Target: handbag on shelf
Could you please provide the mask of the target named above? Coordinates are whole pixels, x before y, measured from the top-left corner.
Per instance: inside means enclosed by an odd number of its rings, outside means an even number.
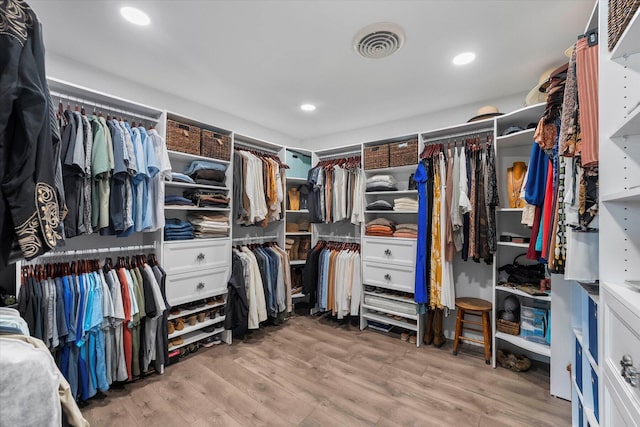
[[[508,276],[507,279],[509,283],[518,284],[529,284],[539,286],[541,280],[545,280],[545,269],[544,265],[539,263],[533,264],[520,264],[517,259],[527,254],[521,254],[516,256],[511,264],[506,264],[498,269],[499,272],[505,271]]]

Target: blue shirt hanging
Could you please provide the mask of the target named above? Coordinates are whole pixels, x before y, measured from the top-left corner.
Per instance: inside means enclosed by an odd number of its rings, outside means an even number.
[[[427,227],[428,203],[426,183],[428,178],[427,171],[422,162],[420,162],[414,175],[414,179],[417,184],[419,208],[418,213],[417,251],[415,277],[415,295],[414,293],[415,302],[419,304],[426,304],[428,300],[427,290],[426,263]]]

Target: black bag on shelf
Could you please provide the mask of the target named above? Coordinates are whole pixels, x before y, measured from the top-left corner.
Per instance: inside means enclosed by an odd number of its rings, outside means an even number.
[[[517,259],[527,254],[521,254],[516,256],[511,264],[506,264],[498,269],[499,272],[505,271],[508,275],[508,282],[515,284],[526,284],[539,285],[541,280],[545,279],[545,269],[544,265],[539,263],[533,264],[520,264]]]

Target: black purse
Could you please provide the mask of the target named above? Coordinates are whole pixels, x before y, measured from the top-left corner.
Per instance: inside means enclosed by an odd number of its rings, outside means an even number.
[[[506,264],[498,269],[499,272],[505,271],[508,275],[507,282],[514,284],[529,284],[539,286],[541,280],[545,279],[545,266],[539,263],[533,264],[520,264],[517,259],[527,254],[521,254],[516,256],[511,264]]]

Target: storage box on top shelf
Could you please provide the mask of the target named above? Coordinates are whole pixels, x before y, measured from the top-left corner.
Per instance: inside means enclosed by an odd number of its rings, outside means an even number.
[[[394,167],[410,165],[416,165],[418,161],[418,141],[416,137],[405,141],[395,142],[389,143],[389,167]]]
[[[287,178],[291,178],[306,179],[311,168],[311,156],[307,155],[294,151],[290,150],[286,150],[286,164],[290,167],[286,172]]]
[[[390,145],[386,144],[364,147],[364,169],[367,170],[376,169],[380,169],[389,167],[389,146]]]
[[[168,150],[196,155],[200,155],[201,151],[201,128],[197,126],[179,122],[167,118],[167,130],[166,145]]]

